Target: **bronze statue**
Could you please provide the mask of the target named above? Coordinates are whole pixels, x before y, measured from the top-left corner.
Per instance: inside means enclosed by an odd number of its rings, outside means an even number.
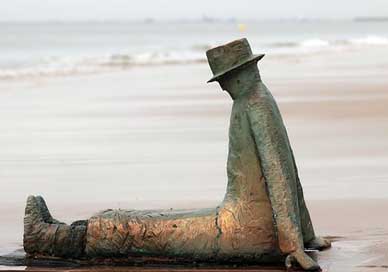
[[[319,265],[304,252],[305,248],[320,250],[331,246],[330,242],[322,238],[316,237],[304,199],[293,154],[281,116],[276,103],[269,91],[261,81],[257,63],[264,55],[253,55],[246,39],[241,39],[212,49],[207,52],[208,61],[215,76],[209,82],[218,81],[223,89],[227,91],[234,100],[230,123],[229,140],[229,152],[227,166],[228,180],[227,191],[223,202],[216,208],[191,211],[160,211],[106,210],[86,220],[67,225],[52,218],[43,199],[38,196],[30,196],[27,201],[24,225],[24,247],[29,257],[52,256],[66,258],[87,260],[91,263],[102,258],[111,258],[146,262],[148,258],[152,258],[153,262],[170,263],[202,262],[207,263],[252,263],[259,264],[279,262],[287,257],[287,262],[296,261],[306,270],[319,269]]]

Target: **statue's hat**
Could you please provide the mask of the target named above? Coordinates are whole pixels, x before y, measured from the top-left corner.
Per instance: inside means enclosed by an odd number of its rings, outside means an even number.
[[[207,58],[211,69],[213,73],[213,77],[207,83],[212,82],[217,80],[221,77],[230,72],[238,68],[254,61],[258,61],[265,56],[263,54],[257,55],[253,54],[247,39],[243,38],[211,49],[206,52]]]

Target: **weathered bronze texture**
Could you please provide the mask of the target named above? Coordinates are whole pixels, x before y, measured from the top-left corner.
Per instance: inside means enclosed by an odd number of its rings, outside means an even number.
[[[229,141],[229,152],[227,166],[228,182],[226,195],[222,203],[216,208],[191,211],[159,211],[107,210],[97,214],[86,221],[77,221],[70,226],[53,220],[42,197],[30,196],[27,201],[24,226],[24,247],[30,257],[47,256],[93,260],[100,258],[123,258],[128,260],[146,257],[156,259],[162,263],[187,262],[258,264],[281,262],[288,256],[287,264],[297,261],[304,269],[313,270],[319,268],[318,264],[303,252],[306,247],[319,250],[331,246],[329,241],[315,236],[309,213],[306,207],[294,157],[283,121],[275,100],[261,80],[257,63],[264,55],[253,55],[246,38],[210,50],[206,53],[214,76],[210,81],[218,81],[223,89],[227,91],[234,101],[230,120]]]

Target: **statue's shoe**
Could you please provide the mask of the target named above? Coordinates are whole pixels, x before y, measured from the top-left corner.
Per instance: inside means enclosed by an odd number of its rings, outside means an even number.
[[[322,237],[317,236],[308,242],[304,244],[306,249],[317,250],[321,251],[327,249],[331,247],[331,241]]]
[[[43,198],[39,196],[29,196],[26,203],[24,222],[24,232],[23,243],[25,251],[30,255],[43,255],[63,257],[78,257],[83,254],[87,224],[87,221],[76,221],[70,226],[55,219],[51,215]]]
[[[40,211],[40,215],[41,215],[43,220],[45,223],[56,224],[66,224],[57,220],[52,217],[44,199],[40,196],[31,196],[34,197],[37,205],[37,207]],[[27,201],[28,203],[28,200]]]
[[[53,244],[55,239],[55,234],[58,228],[58,224],[49,224],[52,220],[51,216],[45,204],[43,199],[38,197],[32,196],[28,196],[27,202],[25,210],[24,225],[24,237],[23,242],[25,251],[28,253],[51,253],[51,244]]]

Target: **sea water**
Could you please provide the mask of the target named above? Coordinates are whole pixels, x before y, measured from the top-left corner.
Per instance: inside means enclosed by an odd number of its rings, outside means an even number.
[[[149,21],[134,22],[128,21],[118,22],[50,22],[20,23],[4,22],[0,23],[0,79],[27,77],[67,75],[126,69],[139,65],[181,64],[206,61],[205,50],[241,37],[247,37],[251,44],[254,52],[287,58],[287,56],[304,56],[310,54],[321,54],[354,50],[366,52],[379,48],[388,49],[388,21],[326,20],[284,20],[262,21],[214,21],[210,20],[198,21]]]

